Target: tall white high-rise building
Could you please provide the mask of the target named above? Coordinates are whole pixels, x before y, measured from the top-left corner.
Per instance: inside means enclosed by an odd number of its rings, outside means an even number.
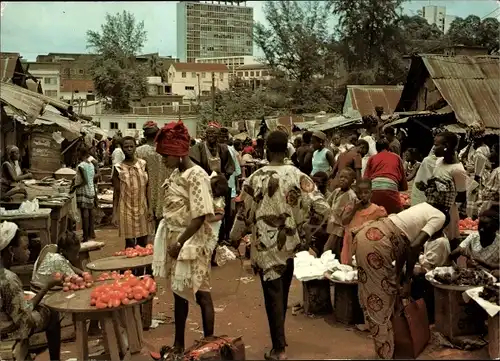
[[[213,1],[209,2],[193,1],[180,1],[177,5],[177,57],[183,62],[193,62],[198,58],[228,57],[237,56],[253,55],[253,8],[247,7],[245,1]]]
[[[422,8],[422,17],[426,19],[428,23],[432,25],[434,24],[443,32],[445,32],[446,7],[429,5]]]

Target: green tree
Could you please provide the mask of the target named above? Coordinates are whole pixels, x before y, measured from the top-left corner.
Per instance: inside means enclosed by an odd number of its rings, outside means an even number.
[[[301,2],[295,1],[280,0],[265,2],[263,10],[267,25],[256,23],[254,30],[254,42],[262,51],[264,55],[264,61],[272,68],[275,79],[270,85],[270,89],[280,94],[285,100],[284,105],[288,111],[299,113],[331,109],[334,100],[335,78],[337,65],[335,53],[331,51],[335,47],[335,42],[332,36],[328,31],[329,27],[328,23],[332,16],[329,3],[321,1],[307,1]]]
[[[333,9],[333,13],[339,17],[338,32],[340,53],[344,59],[352,81],[358,80],[358,83],[375,83],[386,84],[399,77],[404,68],[404,64],[399,50],[404,43],[398,24],[399,14],[403,0],[329,0]]]
[[[498,51],[500,43],[499,33],[500,31],[500,26],[499,21],[495,18],[486,18],[482,21],[478,16],[470,15],[466,19],[459,18],[455,19],[450,25],[450,27],[446,35],[450,43],[456,45],[479,46],[486,47],[489,53],[496,51]]]
[[[422,16],[411,16],[403,15],[398,20],[398,24],[404,44],[404,52],[408,55],[419,53],[425,53],[433,50],[445,45],[444,35],[435,24],[429,24]]]
[[[136,57],[142,49],[147,37],[143,22],[137,22],[133,14],[125,11],[114,15],[106,14],[106,18],[100,32],[87,30],[87,47],[97,54],[92,64],[91,69],[96,90],[99,96],[110,100],[109,107],[116,111],[127,111],[129,107],[129,99],[134,96],[144,96],[147,92],[145,70],[136,63]]]

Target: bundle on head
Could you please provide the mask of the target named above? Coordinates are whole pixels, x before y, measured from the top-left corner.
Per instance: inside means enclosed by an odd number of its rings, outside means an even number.
[[[155,139],[156,143],[156,151],[161,155],[182,157],[189,155],[190,139],[189,132],[180,119],[178,122],[172,122],[164,126],[158,133]]]

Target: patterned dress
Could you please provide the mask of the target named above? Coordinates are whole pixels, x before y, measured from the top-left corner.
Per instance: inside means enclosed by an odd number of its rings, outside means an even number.
[[[45,330],[48,326],[50,318],[50,310],[42,305],[38,305],[34,310],[31,303],[27,301],[24,296],[22,284],[18,276],[4,267],[0,267],[0,339],[6,338],[10,339],[21,340],[27,339],[31,334]]]
[[[160,200],[163,193],[162,185],[172,171],[166,168],[162,160],[162,156],[156,152],[155,148],[148,144],[140,146],[136,149],[136,156],[146,161],[148,173],[148,179],[150,190],[152,207],[154,210],[154,214],[157,219],[162,218],[163,214],[163,206]]]
[[[148,206],[146,197],[148,181],[148,175],[146,169],[146,161],[138,158],[134,165],[129,165],[123,162],[115,165],[120,183],[119,216],[119,233],[120,237],[127,239],[142,237],[151,234],[152,229],[152,225],[148,220]]]
[[[165,183],[164,212],[166,249],[169,245],[175,244],[180,236],[194,219],[203,216],[214,214],[214,204],[208,175],[201,166],[196,165],[181,173],[178,169],[174,170],[171,176]],[[173,292],[195,304],[195,295],[197,291],[210,291],[210,260],[218,238],[218,233],[214,233],[213,229],[207,219],[202,226],[183,246],[176,261],[166,255],[165,263],[166,274],[171,276],[171,285]]]
[[[292,165],[283,165],[281,166],[266,166],[253,173],[244,183],[241,198],[244,203],[237,216],[232,232],[231,239],[241,239],[249,230],[251,234],[251,258],[254,269],[263,273],[263,281],[271,281],[279,278],[286,269],[287,260],[293,256],[304,237],[303,226],[308,223],[311,207],[318,214],[324,217],[329,217],[331,210],[323,196],[317,189],[311,178]]]
[[[91,209],[94,207],[95,195],[96,195],[94,182],[95,168],[93,164],[87,161],[85,161],[78,164],[78,168],[83,174],[84,179],[80,179],[82,175],[78,171],[77,179],[77,183],[81,183],[85,180],[86,184],[76,189],[76,196],[77,204],[79,208],[86,208]]]
[[[374,340],[375,348],[378,357],[384,359],[392,359],[394,352],[394,337],[391,320],[398,291],[396,271],[392,264],[393,261],[402,262],[405,250],[411,245],[407,238],[387,217],[377,221],[369,222],[359,229],[353,231],[354,236],[353,246],[358,272],[358,290],[360,304],[364,311],[365,317]]]

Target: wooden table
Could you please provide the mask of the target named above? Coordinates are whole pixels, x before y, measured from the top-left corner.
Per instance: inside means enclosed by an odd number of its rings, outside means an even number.
[[[153,257],[152,255],[142,257],[128,258],[125,256],[114,256],[100,259],[86,264],[86,268],[92,271],[102,272],[113,271],[119,271],[141,269],[152,265]],[[152,313],[153,303],[151,298],[150,301],[143,304],[141,313],[142,317],[142,324],[144,325],[144,329],[149,329],[152,321]]]
[[[334,315],[336,321],[347,325],[354,324],[364,324],[364,319],[363,312],[360,305],[358,295],[358,281],[341,281],[331,278],[330,279],[334,287]]]
[[[139,306],[143,303],[149,301],[153,297],[139,301],[131,300],[129,305],[122,305],[116,308],[97,309],[96,307],[90,305],[90,295],[93,288],[78,291],[64,292],[57,292],[44,299],[44,305],[58,312],[72,314],[76,332],[77,360],[89,360],[88,343],[88,336],[86,326],[86,320],[97,320],[101,323],[105,350],[109,355],[109,359],[113,361],[121,360],[120,353],[123,358],[130,352],[132,354],[138,353],[142,348],[143,337],[142,332],[142,325]],[[126,329],[126,338],[123,338],[120,329],[120,323]],[[114,281],[104,281],[111,284]],[[98,282],[95,284],[102,284],[102,282]]]
[[[462,293],[471,288],[475,288],[478,286],[461,286],[445,285],[429,281],[434,288],[435,310],[435,328],[445,336],[451,339],[458,336],[472,335],[481,334],[484,330],[485,313],[476,303],[466,303],[463,298]]]
[[[19,227],[21,229],[27,232],[35,232],[39,233],[41,244],[42,247],[51,243],[50,233],[51,231],[51,226],[50,215],[51,211],[47,209],[40,209],[39,212],[30,214],[13,214],[9,215],[5,214],[0,215],[0,221],[8,221],[16,223]]]
[[[51,239],[52,243],[57,243],[61,236],[66,232],[68,225],[69,213],[71,206],[71,198],[66,201],[57,203],[53,202],[39,201],[39,205],[41,209],[48,208],[52,211],[50,213],[51,225]],[[4,202],[5,201],[0,202],[0,206],[9,209],[18,209],[23,200],[12,200],[14,201]]]
[[[89,241],[81,243],[81,246],[79,255],[80,265],[80,269],[84,270],[87,264],[89,263],[90,259],[90,252],[99,250],[103,248],[105,244],[102,242],[92,241]]]
[[[89,263],[86,266],[89,270],[103,272],[112,271],[116,271],[131,270],[139,268],[144,268],[152,265],[153,256],[151,255],[141,257],[129,258],[125,256],[115,256],[103,258]]]

